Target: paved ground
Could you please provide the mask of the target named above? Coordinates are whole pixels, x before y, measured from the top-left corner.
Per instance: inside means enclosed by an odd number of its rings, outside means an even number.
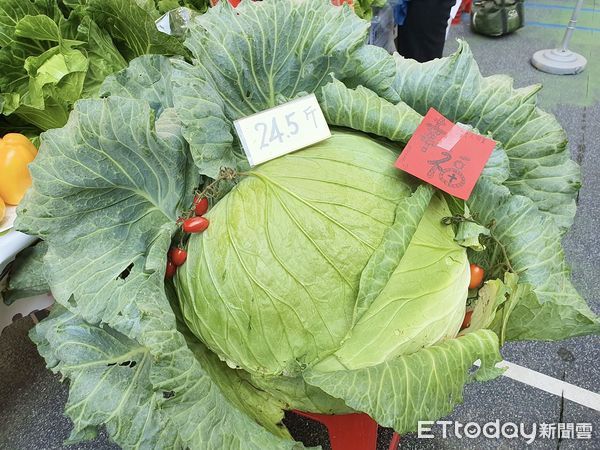
[[[516,87],[541,82],[545,87],[540,95],[541,103],[555,114],[568,132],[572,155],[582,166],[584,185],[579,197],[579,208],[575,223],[564,242],[576,286],[596,311],[600,313],[600,204],[597,199],[600,191],[600,74],[600,0],[587,0],[580,21],[581,29],[576,32],[571,48],[583,54],[591,61],[585,73],[570,77],[549,76],[535,71],[527,61],[535,50],[556,46],[562,37],[561,25],[568,21],[573,1],[543,0],[539,2],[527,2],[527,27],[513,35],[499,39],[491,39],[472,35],[465,24],[453,27],[446,52],[455,49],[454,39],[461,36],[469,42],[484,74],[505,73],[514,76]],[[32,324],[30,319],[24,319],[6,330],[0,340],[0,450],[60,449],[69,432],[70,423],[62,414],[67,388],[59,382],[58,377],[45,370],[43,363],[25,334]],[[530,447],[537,449],[600,449],[600,413],[505,378],[490,383],[469,385],[465,393],[465,401],[447,420],[483,423],[494,421],[524,423],[528,431],[533,424],[565,422],[588,422],[594,427],[593,439],[589,441],[562,439],[539,439]],[[558,343],[512,343],[505,346],[503,352],[505,359],[596,392],[600,392],[600,338],[595,337],[574,339]],[[455,435],[443,440],[441,426],[433,429],[434,439],[419,439],[414,435],[403,436],[401,447],[408,449],[519,449],[527,447],[524,439],[458,439]],[[297,437],[312,445],[323,443],[323,430],[306,422],[291,418],[289,422]],[[102,433],[97,440],[68,448],[106,450],[115,448]]]

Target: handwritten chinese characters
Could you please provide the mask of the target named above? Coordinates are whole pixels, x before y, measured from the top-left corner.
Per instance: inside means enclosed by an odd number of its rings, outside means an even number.
[[[450,194],[462,199],[468,199],[481,173],[495,146],[494,141],[454,124],[435,110],[430,109],[401,154],[396,163],[397,167],[429,183]]]

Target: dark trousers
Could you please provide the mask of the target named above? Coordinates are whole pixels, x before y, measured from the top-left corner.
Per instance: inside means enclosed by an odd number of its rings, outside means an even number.
[[[445,40],[445,35],[451,8],[455,5],[456,0],[409,0],[404,24],[398,27],[398,35],[396,39],[396,47],[401,56],[423,62],[442,57]]]

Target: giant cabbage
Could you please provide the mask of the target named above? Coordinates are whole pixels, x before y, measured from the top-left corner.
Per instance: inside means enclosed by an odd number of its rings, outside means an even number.
[[[49,367],[72,380],[67,410],[75,425],[69,442],[92,438],[102,424],[122,448],[258,449],[299,447],[281,423],[285,409],[333,413],[361,411],[401,433],[416,429],[417,420],[433,420],[448,414],[461,399],[464,383],[498,377],[499,345],[506,340],[531,339],[551,340],[600,332],[598,320],[572,286],[560,241],[573,219],[579,176],[577,165],[568,159],[564,132],[554,118],[535,107],[535,88],[514,90],[508,77],[482,77],[465,43],[453,56],[420,65],[365,44],[368,25],[345,7],[336,9],[327,1],[266,0],[262,2],[243,1],[235,11],[225,1],[192,22],[185,40],[193,61],[143,55],[102,85],[101,98],[78,101],[65,127],[43,133],[40,154],[31,167],[33,185],[19,209],[18,229],[45,239],[44,272],[59,306],[31,332]],[[458,201],[398,171],[391,165],[430,106],[498,143],[469,201]],[[332,139],[250,169],[235,135],[232,121],[306,94],[314,92],[333,131]],[[210,229],[188,241],[189,259],[172,282],[164,280],[167,250],[182,239],[176,220],[191,207],[195,190],[209,187],[212,198]],[[475,299],[472,326],[458,333],[467,299],[467,259],[488,267],[488,280]]]
[[[432,191],[411,193],[412,180],[394,168],[396,153],[365,136],[339,132],[325,142],[265,164],[250,173],[207,214],[212,224],[205,234],[192,236],[188,245],[190,259],[179,272],[176,283],[183,315],[190,329],[223,359],[252,373],[271,375],[298,375],[304,367],[320,362],[318,366],[339,368],[371,365],[456,336],[464,315],[469,277],[466,250],[455,243],[452,228],[442,225],[442,219],[451,214],[444,199],[438,196],[430,201]],[[406,247],[393,250],[401,262],[391,271],[381,292],[369,299],[358,291],[372,289],[371,278],[360,276],[376,251],[396,235],[384,236],[393,225],[407,234]],[[335,365],[327,358],[332,352],[343,361]],[[367,357],[369,364],[353,362]]]

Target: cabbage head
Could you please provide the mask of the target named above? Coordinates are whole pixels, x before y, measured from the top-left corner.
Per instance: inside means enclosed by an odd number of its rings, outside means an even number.
[[[335,370],[373,365],[456,336],[464,315],[469,277],[466,249],[455,243],[453,228],[442,224],[442,219],[451,214],[442,196],[412,196],[416,182],[393,167],[397,153],[364,135],[337,131],[330,139],[305,150],[279,158],[250,171],[239,184],[220,201],[208,215],[211,225],[205,233],[192,236],[188,245],[189,259],[179,272],[176,282],[183,315],[190,329],[212,350],[234,367],[241,367],[252,373],[271,375],[296,375],[309,365]],[[385,258],[394,258],[399,262],[383,284],[380,294],[366,302],[358,292],[372,281],[360,276],[379,246]],[[412,235],[403,255],[392,254],[384,247],[392,237],[385,234],[394,224]],[[411,203],[416,204],[414,209],[404,208]]]
[[[30,167],[33,184],[18,210],[17,229],[45,240],[44,273],[57,303],[51,315],[30,332],[49,367],[71,381],[66,412],[75,425],[68,442],[90,439],[104,426],[112,440],[127,449],[257,450],[302,448],[281,422],[287,409],[327,413],[363,412],[401,434],[416,430],[419,420],[438,420],[460,403],[466,383],[487,381],[499,376],[500,349],[503,342],[528,339],[555,340],[600,332],[599,321],[572,285],[560,240],[573,221],[580,182],[578,165],[569,159],[564,131],[555,118],[536,107],[537,86],[514,90],[508,76],[483,77],[465,43],[450,57],[420,64],[365,44],[369,25],[346,7],[332,7],[330,0],[243,0],[235,10],[226,1],[193,19],[184,41],[191,57],[141,56],[103,83],[100,97],[77,101],[65,127],[42,133],[39,155]],[[433,107],[453,121],[498,142],[468,201],[453,199],[392,166],[429,108]],[[234,129],[235,120],[314,92],[333,134],[330,139],[250,169]],[[182,234],[179,219],[189,214],[197,191],[210,193],[209,229],[192,237]],[[185,245],[189,257],[173,279],[164,279],[170,247]],[[486,283],[479,290],[468,290],[468,261],[486,268]],[[460,330],[467,304],[473,311],[470,327]]]

